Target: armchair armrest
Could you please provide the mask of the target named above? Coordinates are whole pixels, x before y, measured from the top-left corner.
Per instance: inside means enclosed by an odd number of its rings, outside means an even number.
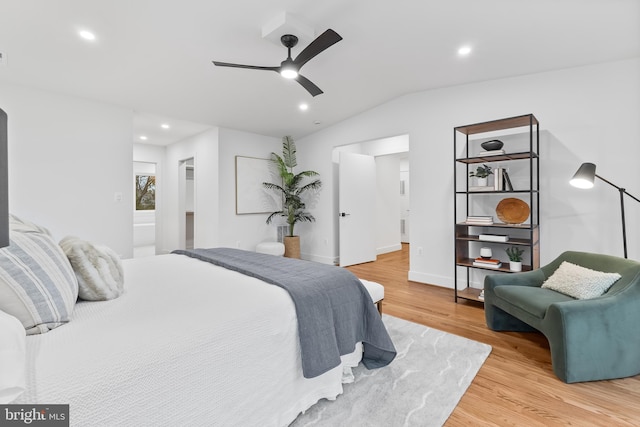
[[[487,275],[484,280],[484,287],[485,291],[492,291],[494,287],[499,286],[510,285],[521,286],[540,287],[547,278],[544,273],[544,272],[538,269],[526,272],[509,274],[497,274]]]
[[[637,286],[616,295],[584,300],[578,300],[555,303],[550,305],[544,320],[544,332],[552,347],[553,368],[557,375],[566,382],[587,381],[596,379],[617,378],[635,375],[640,372],[640,333],[637,327],[640,317],[637,307],[640,300],[640,293]]]

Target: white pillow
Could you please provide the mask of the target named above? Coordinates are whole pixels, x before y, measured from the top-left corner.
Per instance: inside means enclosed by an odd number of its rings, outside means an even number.
[[[10,213],[9,218],[10,230],[14,231],[25,232],[30,232],[46,234],[46,235],[51,236],[51,234],[47,228],[41,226],[20,218]]]
[[[15,228],[10,229],[10,246],[0,249],[0,309],[20,320],[28,334],[44,333],[69,321],[78,295],[77,279],[65,254],[50,236],[39,228],[24,227],[24,222],[18,223],[11,220],[10,225]]]
[[[24,327],[18,319],[0,310],[0,404],[8,404],[24,392],[26,383],[26,335]]]
[[[542,288],[550,289],[567,295],[577,299],[591,299],[602,295],[622,276],[617,273],[609,273],[593,270],[563,261],[556,271],[542,284]]]
[[[78,280],[79,292],[79,297],[84,300],[89,300],[93,301],[115,299],[123,293],[124,275],[121,260],[115,252],[108,247],[95,245],[90,242],[69,236],[60,241],[60,246],[68,258]]]

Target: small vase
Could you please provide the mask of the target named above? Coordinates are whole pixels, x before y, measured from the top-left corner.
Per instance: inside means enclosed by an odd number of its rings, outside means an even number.
[[[487,186],[488,184],[488,178],[486,177],[482,178],[477,178],[477,185],[480,186]]]
[[[521,272],[522,270],[522,262],[520,261],[512,261],[509,263],[510,271],[518,272]]]

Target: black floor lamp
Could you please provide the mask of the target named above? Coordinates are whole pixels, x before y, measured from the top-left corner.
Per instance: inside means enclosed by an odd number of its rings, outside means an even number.
[[[571,185],[578,188],[588,189],[593,187],[595,178],[596,177],[617,189],[620,195],[620,200],[622,223],[623,242],[624,250],[624,257],[627,258],[626,228],[625,221],[624,194],[626,194],[633,199],[640,202],[640,199],[628,193],[625,189],[618,186],[603,178],[595,173],[596,165],[592,163],[583,163],[574,175],[570,182]]]

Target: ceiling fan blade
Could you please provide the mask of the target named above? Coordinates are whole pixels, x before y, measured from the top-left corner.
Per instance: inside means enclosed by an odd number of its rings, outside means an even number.
[[[216,61],[211,61],[217,66],[230,67],[239,68],[252,69],[263,70],[278,71],[280,67],[275,67],[255,66],[238,64],[228,63]]]
[[[297,56],[293,62],[300,68],[311,59],[342,39],[343,38],[332,29],[328,29],[313,41]]]
[[[313,83],[302,75],[298,75],[295,79],[301,85],[314,97],[323,93],[323,91]]]

